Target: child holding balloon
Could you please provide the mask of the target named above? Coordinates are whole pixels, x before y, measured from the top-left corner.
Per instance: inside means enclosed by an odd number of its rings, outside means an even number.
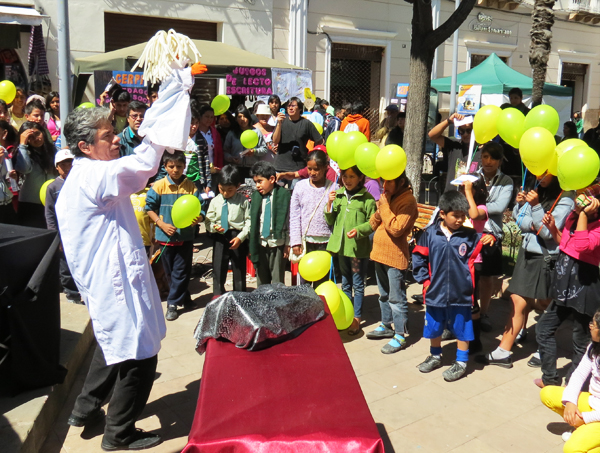
[[[178,229],[173,224],[172,217],[173,205],[178,198],[184,195],[193,195],[199,198],[203,207],[203,201],[195,184],[185,176],[186,157],[183,151],[176,151],[172,154],[164,153],[163,164],[167,173],[166,177],[155,182],[148,192],[146,198],[146,210],[150,218],[158,227],[155,232],[156,240],[164,247],[161,258],[165,272],[171,281],[167,304],[166,320],[171,321],[178,319],[177,307],[191,303],[191,297],[188,288],[192,268],[194,228],[204,217],[204,206],[197,217],[193,219],[189,227]]]
[[[342,290],[353,301],[354,309],[354,319],[348,331],[348,335],[357,335],[361,330],[360,323],[369,256],[371,251],[370,235],[373,231],[370,224],[370,219],[377,209],[375,199],[365,188],[365,176],[356,165],[342,171],[342,177],[343,187],[334,192],[330,193],[327,205],[325,209],[325,218],[328,224],[334,228],[327,246],[327,251],[337,254],[342,278]],[[351,297],[354,289],[354,299]]]

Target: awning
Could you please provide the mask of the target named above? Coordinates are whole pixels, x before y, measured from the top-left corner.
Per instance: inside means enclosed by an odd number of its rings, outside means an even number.
[[[42,20],[49,17],[41,14],[33,8],[5,6],[0,6],[0,24],[24,25],[37,26],[42,24]]]
[[[287,63],[266,57],[220,42],[197,40],[193,40],[201,55],[201,62],[208,67],[207,77],[224,76],[228,68],[234,66],[269,68],[298,69],[304,69]],[[90,73],[97,70],[129,71],[141,55],[146,43],[140,44],[113,51],[81,58],[75,59],[75,74]]]

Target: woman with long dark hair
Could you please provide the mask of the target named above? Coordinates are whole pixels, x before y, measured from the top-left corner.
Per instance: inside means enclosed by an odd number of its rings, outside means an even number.
[[[23,124],[19,131],[19,145],[15,163],[15,170],[25,176],[19,195],[18,221],[20,225],[41,228],[46,228],[44,207],[40,199],[40,189],[45,182],[56,177],[57,173],[54,164],[55,148],[48,138],[44,126],[37,123],[28,121]]]
[[[46,125],[52,137],[52,139],[55,143],[61,132],[60,107],[59,92],[53,91],[46,96],[45,100],[46,110],[45,119]]]
[[[548,213],[552,214],[557,228],[561,230],[574,205],[572,192],[562,192],[557,177],[547,173],[545,175],[530,179],[523,190],[517,194],[513,215],[522,232],[523,239],[508,290],[511,294],[512,307],[500,345],[495,350],[483,357],[478,357],[477,361],[509,368],[513,366],[510,352],[519,334],[524,341],[528,315],[535,308],[546,309],[551,301],[551,278],[555,263],[559,253],[559,245],[553,237],[551,232],[543,223],[544,216]],[[535,356],[530,361],[529,366],[539,366],[539,360]]]
[[[254,163],[264,158],[268,151],[266,143],[262,134],[253,127],[254,122],[248,109],[243,105],[239,105],[236,111],[236,122],[239,128],[230,130],[223,146],[225,162],[238,166],[244,178],[248,178],[250,174],[250,169]],[[246,131],[253,131],[258,136],[258,142],[257,146],[251,149],[246,149],[241,142],[241,135]]]

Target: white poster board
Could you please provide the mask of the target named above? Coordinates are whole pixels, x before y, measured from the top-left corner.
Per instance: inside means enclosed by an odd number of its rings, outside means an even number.
[[[304,92],[307,87],[312,91],[312,70],[300,70],[288,69],[272,68],[272,81],[273,93],[278,95],[280,98],[282,103],[284,103],[292,97],[297,97],[304,101],[305,101],[305,97]]]

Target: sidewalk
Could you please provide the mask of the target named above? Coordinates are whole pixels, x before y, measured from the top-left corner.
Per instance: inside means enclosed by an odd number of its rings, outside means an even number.
[[[419,453],[459,452],[463,453],[512,452],[562,452],[563,442],[560,436],[567,428],[561,418],[544,407],[539,400],[539,390],[531,381],[540,376],[539,370],[527,367],[526,362],[534,350],[534,330],[530,329],[528,343],[514,349],[515,366],[511,369],[481,366],[471,361],[465,378],[453,383],[446,383],[440,374],[454,360],[456,347],[453,341],[444,343],[444,367],[429,374],[421,374],[415,367],[429,354],[429,344],[421,338],[424,311],[422,306],[410,303],[410,336],[408,349],[387,356],[379,352],[385,341],[367,340],[363,333],[358,338],[341,335],[368,404],[386,445],[386,452]],[[167,323],[168,330],[159,357],[157,377],[147,406],[138,427],[148,430],[159,430],[165,442],[150,451],[154,453],[180,452],[186,444],[195,409],[204,358],[194,351],[193,332],[204,308],[181,314],[178,320]],[[101,451],[102,430],[91,431],[70,427],[66,423],[74,401],[81,388],[88,365],[84,364],[67,402],[41,452],[46,453],[84,453]],[[484,335],[483,340],[486,352],[496,346],[509,310],[508,301],[492,300],[491,317],[495,331]],[[379,316],[376,285],[370,281],[365,302],[363,327],[366,333],[376,326]],[[203,308],[211,298],[210,287],[194,278],[191,289],[197,303]],[[559,344],[569,345],[569,324],[559,329]],[[559,369],[569,364],[567,351],[559,350]],[[409,287],[409,295],[420,291],[420,287],[414,284]],[[353,405],[348,401],[348,413]]]

